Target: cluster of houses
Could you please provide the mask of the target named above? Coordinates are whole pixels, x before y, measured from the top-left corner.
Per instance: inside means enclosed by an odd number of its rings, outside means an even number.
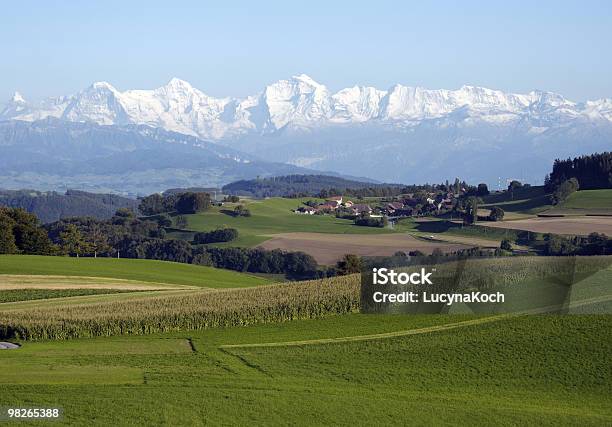
[[[351,201],[340,196],[335,196],[327,199],[326,201],[315,206],[305,206],[297,208],[294,212],[301,214],[313,215],[319,213],[330,213],[341,209],[355,215],[372,214],[373,209],[368,204],[356,204]]]
[[[399,200],[383,204],[374,209],[369,204],[356,204],[351,201],[340,196],[330,197],[326,201],[315,206],[304,206],[297,208],[294,213],[310,215],[335,212],[339,210],[343,212],[357,216],[368,215],[374,217],[378,216],[401,217],[417,216],[428,212],[433,213],[449,210],[453,208],[456,196],[450,193],[429,194],[425,200],[416,199],[413,194],[409,194],[405,195]]]
[[[454,208],[456,196],[452,193],[441,193],[437,194],[429,194],[423,201],[416,198],[411,194],[405,195],[401,200],[387,203],[384,208],[386,215],[390,217],[401,217],[414,216],[427,213],[439,213],[443,211],[447,211]]]

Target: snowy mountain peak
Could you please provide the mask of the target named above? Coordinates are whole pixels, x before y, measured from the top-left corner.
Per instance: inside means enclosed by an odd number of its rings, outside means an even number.
[[[21,103],[25,104],[26,102],[26,101],[22,95],[17,91],[15,91],[10,101],[10,102],[15,103]]]
[[[184,80],[174,77],[164,86],[168,88],[187,90],[188,91],[189,91],[194,89],[192,85],[188,82]]]
[[[94,82],[90,87],[91,89],[100,90],[107,90],[113,92],[117,92],[117,90],[109,83],[105,81],[100,81],[98,82]]]
[[[332,93],[323,85],[304,73],[267,85],[260,94],[240,99],[210,97],[180,78],[173,78],[165,85],[153,90],[129,90],[120,92],[107,82],[97,82],[75,95],[48,99],[37,103],[29,103],[17,92],[0,114],[0,119],[35,120],[52,117],[73,121],[107,124],[142,124],[211,139],[233,138],[249,134],[270,134],[285,128],[307,130],[328,126],[364,123],[380,126],[402,127],[413,126],[432,120],[444,119],[460,126],[471,126],[476,122],[501,125],[522,123],[540,129],[577,120],[612,121],[611,100],[603,100],[575,103],[558,94],[541,91],[533,91],[527,94],[516,94],[466,84],[457,90],[437,89],[433,90],[396,84],[386,91],[364,86],[355,86]]]
[[[301,74],[292,76],[292,80],[294,80],[315,87],[324,87],[323,85],[317,82],[309,76],[305,74]]]

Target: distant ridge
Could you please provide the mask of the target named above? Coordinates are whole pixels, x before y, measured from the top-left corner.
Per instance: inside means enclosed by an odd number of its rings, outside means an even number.
[[[62,218],[89,216],[101,219],[110,218],[119,208],[128,208],[136,212],[138,201],[112,194],[97,194],[74,190],[69,190],[62,194],[54,191],[46,192],[31,190],[0,190],[0,206],[4,206],[16,208],[22,208],[35,215],[44,223],[54,222]]]
[[[327,175],[289,175],[238,181],[225,185],[222,189],[224,193],[241,196],[248,196],[261,198],[266,197],[288,197],[302,195],[314,195],[319,193],[323,190],[328,191],[332,189],[342,192],[348,189],[357,189],[381,187],[394,187],[401,188],[405,186],[398,184],[385,184],[353,180]]]

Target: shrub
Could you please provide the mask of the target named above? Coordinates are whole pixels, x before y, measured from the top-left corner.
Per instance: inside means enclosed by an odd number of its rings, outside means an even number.
[[[238,205],[240,206],[236,206],[233,211],[233,216],[240,217],[238,216],[246,217],[250,217],[251,215],[251,213],[249,209],[242,205]]]
[[[167,214],[161,214],[156,218],[157,222],[160,227],[171,227],[172,225],[172,221],[171,217]]]
[[[360,273],[362,268],[362,263],[361,259],[358,255],[350,254],[346,254],[341,261],[338,261],[337,266],[337,270],[339,275],[344,275],[356,273]]]
[[[386,218],[377,218],[365,217],[361,217],[354,220],[354,224],[358,226],[377,227],[382,228],[386,226],[385,222]]]
[[[500,249],[504,250],[508,250],[508,251],[512,250],[512,246],[511,242],[507,239],[503,239],[500,244]]]
[[[499,221],[503,220],[505,212],[500,208],[496,206],[495,206],[491,208],[488,218],[491,221]]]
[[[557,205],[562,203],[567,200],[570,195],[579,189],[579,184],[577,178],[570,178],[559,185],[555,190],[551,196],[551,201],[553,205]]]
[[[187,227],[188,223],[187,218],[183,215],[178,215],[175,219],[175,223],[177,228],[181,229],[185,229]]]
[[[199,232],[194,235],[194,244],[203,244],[221,242],[228,242],[234,240],[238,237],[238,231],[233,228],[226,228],[222,229],[219,229],[208,232]]]

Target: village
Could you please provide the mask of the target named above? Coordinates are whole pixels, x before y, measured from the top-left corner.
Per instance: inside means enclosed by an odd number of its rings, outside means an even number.
[[[431,193],[405,194],[390,200],[380,199],[367,203],[361,200],[357,203],[343,196],[328,197],[324,202],[318,202],[311,200],[304,202],[304,206],[300,206],[293,211],[297,214],[314,215],[334,214],[338,217],[349,218],[363,217],[378,218],[386,217],[390,219],[431,215],[438,215],[453,210],[460,195],[452,192],[443,192]]]

